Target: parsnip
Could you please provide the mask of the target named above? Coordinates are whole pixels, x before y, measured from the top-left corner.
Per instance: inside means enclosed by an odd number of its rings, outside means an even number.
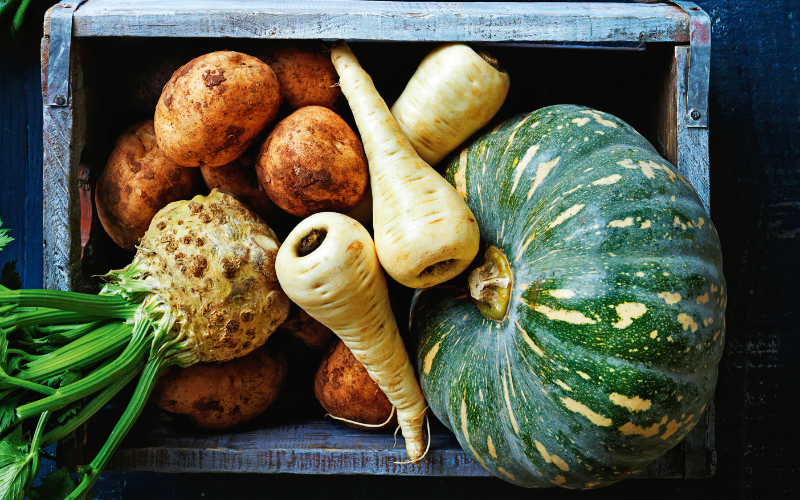
[[[386,282],[370,235],[360,223],[342,214],[323,212],[311,216],[300,222],[288,236],[278,252],[275,265],[278,279],[285,293],[310,315],[329,328],[341,339],[363,365],[397,410],[398,421],[406,441],[406,448],[410,460],[415,463],[422,458],[424,447],[422,424],[425,417],[426,404],[400,335],[390,306]]]
[[[488,123],[500,109],[509,91],[510,81],[508,73],[502,69],[494,58],[485,52],[477,53],[464,43],[447,43],[437,47],[425,57],[391,110],[400,127],[422,159],[434,166],[475,132]]]
[[[478,253],[479,231],[474,215],[455,189],[419,157],[405,136],[372,82],[346,43],[339,41],[332,47],[332,61],[339,75],[341,88],[352,110],[367,155],[373,200],[373,222],[375,245],[380,262],[388,274],[403,285],[415,288],[426,288],[448,280],[463,271]]]

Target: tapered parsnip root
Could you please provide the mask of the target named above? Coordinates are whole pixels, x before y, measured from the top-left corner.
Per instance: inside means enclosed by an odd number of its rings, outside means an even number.
[[[287,295],[313,317],[336,333],[366,369],[397,410],[398,421],[406,441],[406,448],[410,460],[417,463],[424,454],[423,421],[425,416],[426,404],[400,335],[390,306],[386,282],[370,235],[362,225],[347,216],[335,213],[326,212],[313,215],[303,220],[288,236],[279,251],[276,260],[276,270],[279,282]]]
[[[479,244],[479,229],[474,216],[458,192],[416,153],[375,88],[371,78],[362,68],[346,43],[337,41],[332,48],[332,61],[339,75],[341,88],[352,110],[368,160],[373,201],[373,223],[376,249],[381,264],[388,274],[403,285],[415,288],[426,288],[443,282],[461,273],[472,261],[477,253]]]
[[[447,43],[437,47],[425,57],[391,110],[400,127],[422,159],[432,166],[436,164],[474,133],[487,124],[500,109],[509,91],[510,81],[508,73],[499,66],[496,59],[484,52],[477,52],[464,43]]]

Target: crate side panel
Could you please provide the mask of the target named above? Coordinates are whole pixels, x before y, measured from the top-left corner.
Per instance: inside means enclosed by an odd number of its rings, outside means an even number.
[[[689,28],[687,16],[676,7],[664,4],[599,3],[424,3],[339,1],[323,2],[274,2],[195,0],[188,2],[109,0],[88,2],[77,11],[75,19],[75,36],[205,37],[392,40],[399,41],[528,41],[603,42],[618,41],[657,42],[662,41],[687,42]]]
[[[690,57],[690,46],[675,46],[676,104],[677,148],[675,165],[681,173],[697,192],[707,213],[710,213],[709,153],[708,144],[709,132],[708,128],[691,128],[687,126],[686,117],[688,112],[686,99],[687,93],[688,69]]]

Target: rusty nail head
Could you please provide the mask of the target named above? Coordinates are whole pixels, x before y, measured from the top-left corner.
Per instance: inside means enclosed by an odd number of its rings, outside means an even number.
[[[698,120],[700,119],[702,115],[701,114],[698,110],[691,110],[690,115],[693,120]]]
[[[66,104],[66,100],[65,96],[61,95],[57,95],[59,96],[56,96],[54,101],[56,105],[61,106],[65,105]]]

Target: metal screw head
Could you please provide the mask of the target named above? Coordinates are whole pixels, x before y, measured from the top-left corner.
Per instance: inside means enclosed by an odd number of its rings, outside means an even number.
[[[66,97],[62,95],[55,96],[54,103],[59,106],[64,106],[66,103]]]
[[[702,116],[700,112],[696,110],[692,110],[690,113],[691,118],[694,120],[699,120],[701,117]]]

